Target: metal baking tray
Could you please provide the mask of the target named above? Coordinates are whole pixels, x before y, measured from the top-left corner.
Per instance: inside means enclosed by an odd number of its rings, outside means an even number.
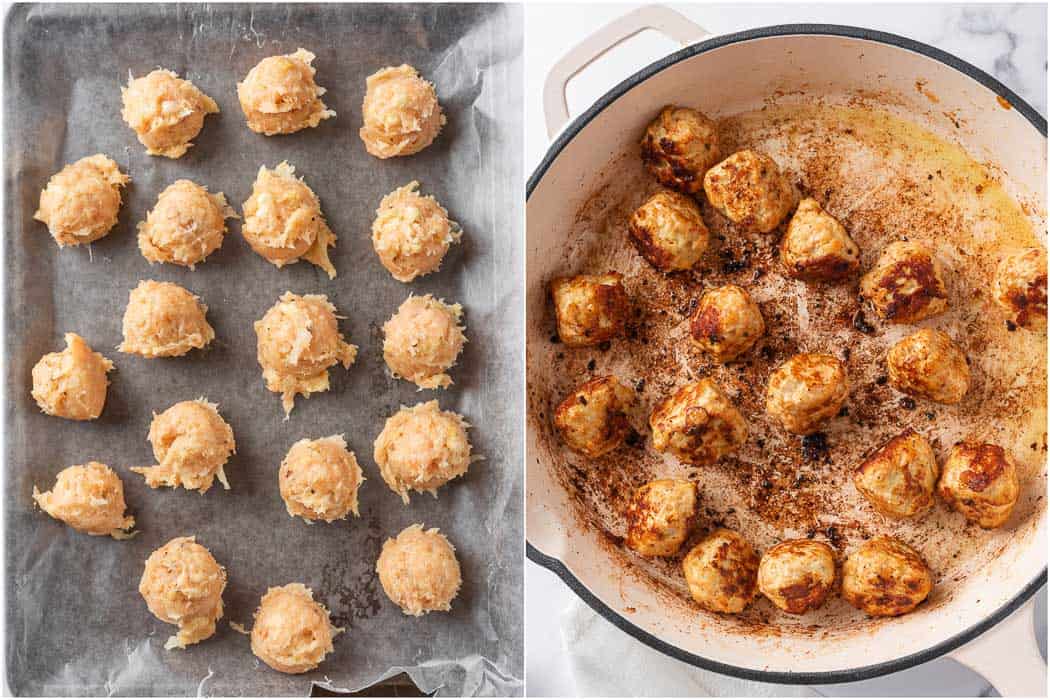
[[[314,682],[330,689],[357,690],[404,671],[425,693],[514,695],[522,693],[522,397],[521,8],[496,5],[214,5],[16,5],[6,15],[4,50],[5,262],[5,461],[4,465],[5,657],[8,691],[21,695],[306,695]],[[138,251],[135,229],[164,186],[186,177],[226,196],[239,212],[260,166],[292,163],[318,195],[338,242],[332,254],[339,275],[334,281],[306,262],[279,270],[249,250],[234,220],[223,246],[195,271],[169,265],[149,265]],[[286,291],[327,294],[337,307],[346,339],[362,348],[351,370],[333,369],[331,391],[299,400],[286,422],[279,397],[266,390],[257,364],[253,323]],[[433,398],[468,417],[476,451],[487,458],[433,498],[417,494],[407,508],[381,481],[370,447],[386,418],[401,406]],[[215,637],[181,652],[162,649],[171,628],[150,615],[136,589],[146,556],[173,537],[194,534],[227,569],[226,611]],[[237,453],[226,467],[232,491],[150,490],[128,466],[152,463],[147,434],[152,412],[200,395],[216,402],[236,433]],[[368,157],[357,134],[366,76],[384,66],[409,62],[435,83],[449,123],[432,147],[413,157],[381,161]],[[469,341],[447,391],[424,391],[388,375],[381,354],[381,325],[411,292],[463,303]],[[250,654],[249,641],[226,623],[249,625],[266,587],[294,581],[308,584],[345,632],[319,670],[295,678],[272,671]],[[465,232],[438,272],[405,285],[390,278],[371,249],[370,225],[381,196],[414,179],[439,199]],[[93,246],[59,250],[42,224],[32,220],[41,187],[65,164],[97,152],[109,154],[131,178],[117,228]],[[465,583],[451,613],[407,618],[383,595],[373,568],[383,541],[414,521],[441,528],[458,548]],[[277,466],[295,440],[343,433],[364,468],[360,518],[314,526],[288,516],[278,493]],[[261,58],[301,48],[312,50],[326,102],[339,116],[291,136],[263,137],[246,129],[234,86]],[[120,117],[120,85],[157,67],[173,69],[220,103],[187,155],[178,160],[148,156]],[[217,337],[209,348],[180,358],[148,360],[116,352],[128,293],[142,279],[173,281],[202,296]],[[59,469],[91,460],[107,463],[121,475],[140,534],[126,543],[79,534],[33,508],[32,487],[49,488]],[[117,365],[102,418],[80,424],[42,415],[29,394],[31,368],[42,354],[60,349],[64,332],[75,331]]]

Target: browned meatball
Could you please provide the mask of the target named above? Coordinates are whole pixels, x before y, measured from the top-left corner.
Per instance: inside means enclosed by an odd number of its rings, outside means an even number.
[[[1007,314],[1008,320],[1017,326],[1045,334],[1047,323],[1047,253],[1043,247],[1032,247],[1011,252],[1002,257],[997,269],[994,282],[994,298]]]
[[[658,479],[645,484],[636,491],[627,508],[627,546],[641,555],[651,557],[667,557],[675,555],[688,536],[697,512],[697,496],[695,483],[680,479]]]
[[[792,357],[772,373],[768,382],[766,398],[766,411],[790,432],[803,435],[813,433],[825,422],[837,414],[848,395],[849,390],[845,366],[832,355],[804,353]]]
[[[619,446],[632,430],[626,412],[635,399],[634,391],[620,383],[616,377],[605,376],[590,380],[576,388],[556,409],[554,422],[566,444],[575,451],[592,458],[608,453]]]
[[[942,313],[948,309],[948,295],[942,266],[928,246],[917,242],[899,241],[889,245],[882,253],[875,267],[863,276],[860,287],[861,295],[868,300],[879,317],[890,322],[909,324]]]
[[[697,465],[711,464],[739,448],[747,439],[748,431],[747,422],[712,379],[707,378],[683,386],[676,393],[657,404],[650,417],[654,448],[658,451],[671,453],[684,462]]]
[[[731,221],[743,227],[764,233],[774,230],[786,216],[794,204],[794,192],[789,182],[781,173],[776,163],[769,156],[750,150],[743,150],[732,155],[708,171],[704,180],[704,190],[710,204]]]
[[[672,191],[661,191],[647,199],[632,215],[629,224],[629,229],[633,243],[646,260],[659,270],[666,272],[689,269],[693,267],[707,248],[710,233],[703,221],[699,207],[691,197]]]
[[[738,613],[744,610],[756,596],[759,559],[751,546],[739,533],[723,528],[717,528],[688,553],[683,561],[683,569],[690,593],[694,600],[707,610],[724,613]]]
[[[688,193],[694,193],[702,189],[705,172],[719,160],[720,155],[716,123],[695,109],[667,105],[647,128],[641,142],[642,159],[648,171],[663,185]]]
[[[901,518],[913,517],[928,510],[933,505],[933,495],[938,473],[938,467],[932,447],[926,439],[912,430],[907,429],[887,442],[863,461],[854,473],[854,482],[858,490],[879,512],[890,517]]]
[[[574,347],[594,346],[623,334],[629,308],[628,298],[622,284],[622,274],[612,272],[602,275],[581,275],[569,278],[557,278],[551,282],[551,291],[554,302],[559,337],[567,346]]]
[[[927,597],[932,587],[932,577],[924,560],[915,550],[897,539],[886,536],[878,536],[864,543],[847,558],[843,566],[842,595],[850,604],[871,616],[898,616],[911,611]]]
[[[923,328],[898,341],[887,353],[887,364],[890,384],[906,394],[946,404],[955,404],[960,402],[969,389],[970,372],[965,355],[944,331]]]
[[[843,226],[813,199],[807,197],[799,203],[780,245],[780,258],[790,276],[807,281],[837,281],[852,276],[859,267],[860,250]]]
[[[705,291],[690,319],[690,337],[695,344],[721,362],[728,362],[749,351],[765,332],[765,325],[761,312],[746,290],[736,285],[727,285]]]
[[[821,607],[833,589],[836,577],[835,554],[831,547],[822,542],[805,539],[780,542],[763,554],[759,565],[757,582],[760,591],[778,608],[792,614],[801,614]]]
[[[1012,456],[999,446],[975,441],[965,441],[954,445],[944,466],[937,491],[949,506],[983,528],[989,529],[1002,526],[1009,518],[1019,496],[1019,485],[1016,466]]]

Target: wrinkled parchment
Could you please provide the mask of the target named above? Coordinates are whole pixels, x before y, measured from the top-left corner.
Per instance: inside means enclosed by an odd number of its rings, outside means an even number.
[[[521,434],[521,12],[515,6],[217,5],[185,6],[16,6],[7,19],[5,49],[6,460],[5,465],[6,660],[8,685],[14,694],[105,694],[306,695],[312,683],[354,691],[405,670],[423,691],[445,695],[522,693]],[[331,256],[340,275],[333,281],[307,262],[277,269],[249,250],[233,220],[225,244],[196,270],[147,263],[137,249],[134,229],[164,187],[183,176],[220,192],[240,211],[259,167],[288,159],[320,197],[329,223],[340,239]],[[331,392],[300,400],[285,423],[279,396],[266,391],[256,360],[253,325],[284,291],[327,294],[345,317],[340,328],[362,351],[351,370],[333,369]],[[386,417],[400,406],[432,398],[468,417],[476,450],[487,458],[435,498],[418,494],[406,508],[380,479],[370,448]],[[226,614],[215,637],[185,651],[165,651],[162,644],[175,629],[151,617],[136,589],[148,553],[173,537],[194,534],[227,569]],[[233,491],[150,490],[128,466],[153,463],[146,437],[152,412],[200,395],[216,402],[236,433],[237,453],[226,468]],[[421,391],[388,375],[381,357],[381,326],[410,292],[433,294],[465,305],[469,342],[447,392]],[[414,157],[380,161],[367,156],[357,135],[365,77],[380,67],[410,62],[435,83],[450,122],[433,146]],[[311,586],[345,632],[320,670],[299,677],[283,676],[259,663],[229,621],[251,626],[251,615],[267,587],[295,581]],[[382,195],[416,178],[447,207],[465,234],[438,272],[405,286],[389,277],[370,247],[369,226]],[[109,154],[132,178],[116,230],[89,248],[59,250],[41,224],[32,220],[41,186],[64,164],[97,152]],[[382,594],[373,568],[383,540],[415,521],[442,528],[458,548],[465,583],[451,613],[407,618]],[[313,526],[288,516],[278,493],[277,466],[294,441],[342,432],[365,470],[360,519]],[[300,46],[316,53],[317,80],[338,117],[294,136],[262,137],[246,129],[234,86],[261,57],[295,51]],[[120,85],[159,66],[190,79],[220,104],[187,155],[176,161],[149,156],[120,119]],[[148,360],[118,353],[121,317],[131,288],[148,278],[177,282],[203,297],[218,338],[208,350],[181,358]],[[126,543],[79,534],[32,508],[31,487],[49,488],[60,468],[91,460],[106,462],[120,473],[141,534]],[[29,396],[31,367],[42,354],[60,349],[66,331],[75,331],[117,363],[102,419],[81,424],[44,416]]]

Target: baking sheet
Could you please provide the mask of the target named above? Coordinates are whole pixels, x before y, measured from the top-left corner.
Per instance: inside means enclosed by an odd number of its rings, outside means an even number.
[[[521,7],[501,5],[213,5],[16,5],[5,24],[5,427],[5,656],[9,691],[20,695],[307,694],[312,683],[353,691],[405,670],[423,691],[445,695],[522,693],[522,458],[521,147]],[[195,271],[169,265],[149,265],[137,249],[134,229],[164,187],[183,176],[224,194],[239,212],[259,167],[288,159],[319,196],[328,222],[340,238],[331,256],[340,275],[333,281],[307,262],[277,269],[248,249],[234,220],[223,246]],[[289,421],[284,421],[279,396],[266,391],[256,360],[253,325],[284,291],[327,294],[344,317],[340,328],[361,350],[351,370],[332,369],[332,391],[298,401]],[[434,398],[469,419],[476,451],[485,456],[466,477],[442,489],[438,499],[416,494],[408,508],[382,483],[370,448],[386,417],[401,405]],[[172,537],[193,534],[227,567],[226,613],[214,638],[183,651],[165,651],[162,644],[175,629],[150,615],[136,589],[145,557]],[[202,395],[216,402],[236,433],[237,453],[226,466],[232,491],[151,490],[126,467],[153,461],[147,434],[152,412]],[[367,156],[357,135],[365,78],[379,67],[409,62],[435,83],[450,122],[433,146],[417,156],[382,162]],[[257,661],[229,621],[246,625],[267,586],[303,581],[346,630],[320,669],[298,677],[280,675]],[[381,325],[411,291],[464,303],[468,342],[447,392],[417,392],[412,384],[389,377],[381,356]],[[116,230],[90,247],[59,250],[33,215],[41,186],[64,164],[97,152],[109,154],[132,178]],[[406,286],[390,278],[371,249],[369,226],[381,196],[415,178],[446,207],[465,232],[438,272]],[[465,583],[451,613],[407,618],[383,595],[373,570],[382,541],[415,521],[442,528],[458,548]],[[278,493],[277,466],[295,440],[344,432],[368,479],[361,489],[361,518],[313,526],[288,516]],[[264,56],[293,52],[300,46],[316,53],[317,80],[338,117],[294,136],[262,137],[245,128],[234,85]],[[120,118],[120,85],[159,66],[177,71],[219,102],[222,112],[208,118],[190,153],[178,160],[149,157]],[[115,352],[128,293],[141,278],[177,282],[203,297],[217,337],[209,349],[176,359],[148,360]],[[50,487],[59,469],[91,460],[107,463],[121,475],[140,534],[127,543],[81,535],[33,508],[32,486]],[[59,350],[66,331],[75,331],[116,363],[105,411],[97,422],[76,423],[42,415],[29,395],[31,368],[43,353]]]

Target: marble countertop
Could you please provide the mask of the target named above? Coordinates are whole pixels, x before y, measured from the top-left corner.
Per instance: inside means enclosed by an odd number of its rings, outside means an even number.
[[[669,5],[715,34],[782,23],[826,23],[859,26],[894,33],[936,46],[989,72],[1045,115],[1047,100],[1047,9],[1045,5],[908,4],[895,6],[902,11],[888,11],[889,5],[852,4],[824,5],[715,4]],[[530,169],[539,163],[549,144],[542,108],[542,86],[551,67],[569,49],[599,27],[635,8],[636,4],[582,5],[531,3],[526,6],[526,163]],[[573,605],[577,597],[554,575],[529,561],[526,572],[526,635],[528,692],[530,696],[575,695],[576,689],[561,643],[561,612]],[[984,679],[950,659],[940,659],[907,671],[867,682],[814,688],[818,694],[840,696],[899,696],[903,695],[984,696],[997,694]],[[586,71],[586,79],[571,81],[566,94],[571,115],[578,114],[626,76],[678,48],[674,42],[653,32],[644,32],[608,53]],[[1040,592],[1035,612],[1044,657],[1046,652],[1046,589]],[[609,634],[623,634],[611,626]]]

